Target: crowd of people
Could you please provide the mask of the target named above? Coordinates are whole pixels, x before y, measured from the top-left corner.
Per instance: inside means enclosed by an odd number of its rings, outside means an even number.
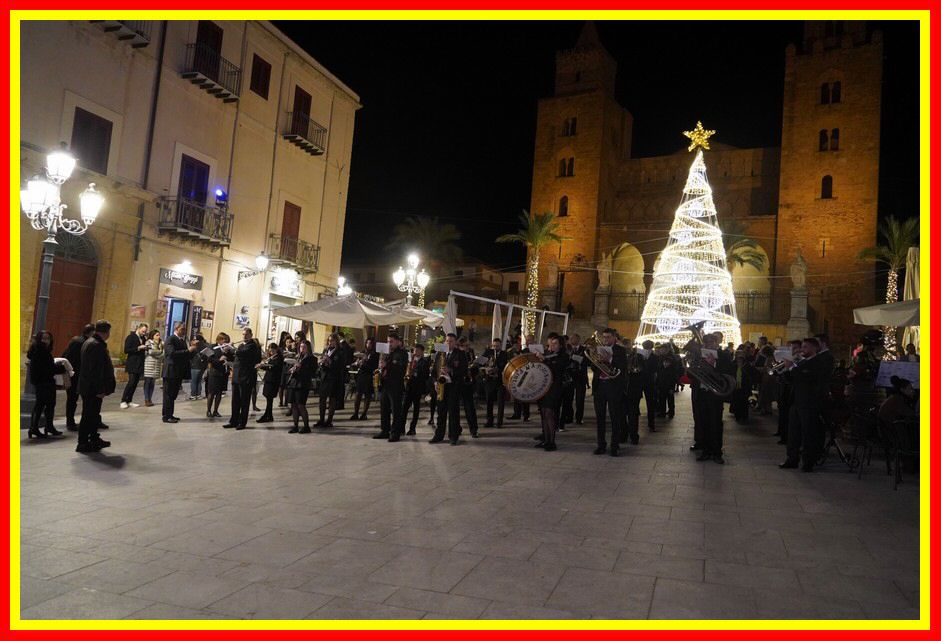
[[[390,331],[385,345],[367,337],[362,353],[356,351],[354,340],[332,333],[318,356],[304,331],[283,334],[264,348],[247,327],[236,344],[227,333],[219,333],[211,346],[199,333],[187,342],[185,325],[177,322],[165,342],[158,331],[141,322],[124,340],[126,382],[119,407],[136,409],[135,392],[142,380],[145,407],[152,406],[157,379],[162,379],[162,422],[177,423],[176,402],[185,380],[189,379],[189,400],[198,400],[205,389],[206,419],[217,419],[223,395],[231,394],[231,417],[222,427],[243,430],[249,425],[250,407],[260,414],[257,424],[276,422],[276,408],[291,425],[289,433],[312,433],[307,403],[313,391],[318,395],[319,418],[312,427],[331,429],[349,394],[353,407],[350,421],[366,421],[373,401],[379,404],[379,428],[374,438],[395,442],[415,434],[422,406],[427,402],[433,443],[459,444],[465,425],[472,438],[479,438],[478,401],[485,405],[485,428],[499,428],[511,421],[530,421],[531,404],[511,398],[502,376],[507,364],[522,353],[544,364],[552,373],[550,389],[535,403],[542,428],[534,437],[536,447],[556,451],[557,435],[573,424],[583,425],[587,389],[591,389],[596,419],[597,453],[618,456],[623,445],[639,445],[642,399],[648,431],[656,432],[658,420],[673,420],[676,411],[675,394],[690,385],[694,437],[689,449],[698,452],[697,460],[724,463],[723,432],[726,405],[738,424],[748,423],[751,410],[769,416],[777,405],[777,441],[786,447],[786,457],[779,467],[812,471],[823,455],[828,430],[853,396],[871,395],[880,359],[881,338],[868,332],[854,351],[850,366],[835,360],[824,333],[775,348],[762,336],[757,343],[724,344],[721,332],[704,334],[697,348],[704,366],[733,381],[731,394],[718,392],[701,369],[687,369],[682,351],[672,342],[635,344],[608,327],[587,347],[578,335],[549,334],[539,349],[533,336],[516,335],[505,344],[498,337],[478,356],[469,340],[449,332],[429,355],[421,342],[408,353],[399,334]],[[111,324],[100,320],[69,341],[61,359],[54,358],[53,337],[47,330],[36,334],[27,353],[36,398],[28,438],[61,437],[53,424],[57,386],[66,388],[66,428],[78,432],[77,452],[93,452],[111,444],[101,438],[101,400],[115,391],[115,375],[107,347]],[[879,417],[887,422],[907,417],[916,409],[911,381],[894,378],[894,394]],[[264,400],[264,411],[256,406],[259,386]],[[82,403],[81,423],[74,420],[79,399]],[[918,359],[911,345],[904,360]]]

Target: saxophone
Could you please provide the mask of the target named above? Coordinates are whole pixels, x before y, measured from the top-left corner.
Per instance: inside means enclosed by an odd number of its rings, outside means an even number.
[[[382,372],[384,368],[385,364],[385,354],[380,355],[380,362],[378,367],[374,370],[373,375],[373,390],[375,394],[378,394],[380,388]]]
[[[435,387],[438,401],[443,401],[445,394],[445,383],[450,381],[450,377],[446,375],[446,368],[445,364],[446,354],[443,352],[438,352],[436,357],[435,368],[436,372]]]

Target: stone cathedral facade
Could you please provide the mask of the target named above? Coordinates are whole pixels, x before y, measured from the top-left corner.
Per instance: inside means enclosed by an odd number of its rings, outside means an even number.
[[[834,342],[845,345],[854,340],[859,328],[853,326],[852,308],[875,303],[873,263],[857,260],[858,251],[876,242],[883,48],[881,32],[868,29],[863,21],[806,21],[803,42],[786,47],[781,148],[735,148],[716,141],[706,156],[708,177],[713,188],[720,226],[739,220],[766,258],[764,268],[731,267],[744,340],[761,333],[773,340],[786,338],[791,284],[789,268],[799,250],[806,262],[811,331],[829,331]],[[540,303],[562,311],[571,303],[577,320],[615,326],[627,337],[635,333],[659,252],[663,249],[692,159],[684,144],[672,155],[639,158],[631,157],[633,116],[615,100],[616,63],[601,43],[593,24],[587,22],[574,49],[557,53],[554,96],[538,101],[531,212],[554,211],[560,218],[562,235],[571,239],[542,251],[540,265]],[[611,254],[610,295],[597,299],[598,263]],[[691,111],[689,129],[699,116]]]

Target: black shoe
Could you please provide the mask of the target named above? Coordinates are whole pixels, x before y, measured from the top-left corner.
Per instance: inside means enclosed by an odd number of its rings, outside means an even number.
[[[109,426],[103,423],[100,423],[98,427],[98,429],[109,429]]]
[[[695,444],[689,447],[690,452],[691,451],[693,451],[702,450],[703,448],[701,445]]]
[[[273,422],[273,417],[269,415],[263,415],[263,416],[259,418],[256,422],[258,423],[262,423]]]
[[[675,414],[671,413],[670,413],[666,416],[670,419],[674,418]]]
[[[704,451],[695,459],[698,461],[705,461],[709,460],[713,458],[712,454]]]
[[[228,423],[227,423],[222,426],[222,427],[227,429],[236,427],[235,425]],[[165,421],[166,423],[166,418]]]
[[[375,440],[384,439],[388,439],[390,435],[387,433],[380,432],[372,437]]]
[[[527,418],[523,418],[523,422],[525,423],[526,422],[530,422],[530,420],[527,416]]]
[[[557,450],[557,447],[555,443],[549,443],[544,446],[544,450],[547,451],[553,451]]]
[[[327,428],[331,428],[334,427],[332,421],[328,421],[324,423],[323,423],[321,427]]]
[[[52,426],[47,426],[44,430],[45,434],[50,437],[57,437],[62,435],[63,433]]]
[[[106,441],[100,438],[100,436],[96,434],[90,440],[89,444],[99,449],[107,448],[111,445],[111,441]]]
[[[212,412],[207,410],[206,415],[207,418],[212,418]]]
[[[814,468],[812,464],[808,465],[805,465],[801,466],[801,471],[804,472],[808,473],[810,472],[814,472]]]
[[[581,420],[577,420],[574,422],[578,425],[583,425],[583,421]]]
[[[666,417],[666,413],[656,413],[656,415],[654,416],[662,418]]]
[[[605,454],[607,450],[607,446],[605,445],[600,445],[592,452],[596,455],[601,455]]]
[[[254,406],[252,408],[253,411],[258,412],[263,411],[259,408]]]
[[[77,431],[78,429],[78,425],[74,423],[70,424],[67,424],[66,427],[68,431]]]
[[[779,463],[779,468],[784,469],[794,469],[798,468],[798,463],[796,462],[790,461],[786,461],[780,464]]]
[[[487,428],[491,428],[495,427],[494,423],[490,422],[486,423],[485,423],[484,427]]]
[[[213,412],[212,414],[212,418],[220,418],[223,416],[217,412]]]
[[[639,442],[639,434],[634,433],[630,435],[630,441],[632,445],[637,445]]]
[[[288,433],[293,434],[295,434],[299,432],[299,428],[298,426],[294,426],[290,429],[289,429]]]
[[[785,445],[787,444],[787,441],[784,439],[779,439],[776,444]]]
[[[451,439],[449,442],[451,446],[455,446],[458,445],[458,439]]]
[[[650,425],[649,427],[649,431],[652,432],[652,433],[657,431],[655,425]]]
[[[619,448],[617,447],[612,447],[611,449],[610,447],[609,455],[612,457],[619,457]]]
[[[475,438],[479,438],[479,433],[476,431],[471,433],[471,437],[477,439]]]
[[[354,413],[355,414],[352,414],[349,420],[353,421],[360,420],[360,416],[358,414]]]
[[[367,415],[365,414],[367,413],[363,413],[359,415],[359,420],[364,421],[365,421],[369,420]]]
[[[722,454],[718,454],[713,457],[713,461],[717,463],[718,464],[725,464],[725,462]]]
[[[75,451],[81,453],[95,453],[100,451],[100,448],[90,443],[79,443],[77,446]]]
[[[178,423],[180,419],[173,417],[164,417],[161,422],[168,423]]]
[[[323,427],[325,424],[326,423],[322,420],[317,420],[319,421],[315,422],[314,427]]]
[[[432,419],[430,419],[427,423],[428,426],[434,427],[435,425],[435,421]]]
[[[238,425],[235,429],[238,431],[240,431],[246,429],[246,425]]]
[[[401,437],[399,433],[395,433],[390,436],[389,435],[388,441],[391,442],[399,442]]]
[[[534,448],[542,448],[546,446],[545,441],[540,439],[541,440],[537,440],[534,444]]]
[[[510,417],[506,417],[506,420],[519,420],[521,417],[518,415],[511,415]]]
[[[309,426],[305,425],[306,426],[299,428],[299,433],[304,434],[308,434],[312,432],[311,428]]]
[[[443,440],[445,439],[441,438],[434,437],[428,441],[428,443],[433,444],[443,442]]]
[[[406,435],[415,435],[416,433],[416,432],[415,428],[410,428],[406,433]]]
[[[38,427],[36,428],[30,428],[28,431],[28,439],[36,438],[43,439],[47,438],[47,435],[39,431]]]

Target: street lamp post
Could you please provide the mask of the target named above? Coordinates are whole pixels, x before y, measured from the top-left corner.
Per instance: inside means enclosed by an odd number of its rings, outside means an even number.
[[[43,243],[43,254],[39,293],[37,299],[35,321],[32,334],[45,328],[55,252],[57,242],[55,238],[59,230],[75,235],[83,235],[95,221],[104,203],[104,199],[91,182],[80,196],[80,220],[65,218],[64,213],[68,206],[61,201],[61,187],[71,176],[77,160],[64,148],[47,155],[44,171],[45,177],[35,176],[27,182],[26,188],[21,190],[21,207],[32,227],[37,230],[45,230],[47,235]],[[21,413],[30,414],[35,400],[28,374],[21,404]]]
[[[417,293],[421,293],[422,297],[425,289],[430,281],[430,276],[423,268],[419,273],[418,268],[420,260],[417,254],[413,253],[407,257],[408,269],[404,269],[400,266],[392,275],[395,284],[399,291],[406,293],[406,304],[410,306],[412,303],[412,294]],[[406,324],[405,333],[407,339],[407,331],[408,327]]]

